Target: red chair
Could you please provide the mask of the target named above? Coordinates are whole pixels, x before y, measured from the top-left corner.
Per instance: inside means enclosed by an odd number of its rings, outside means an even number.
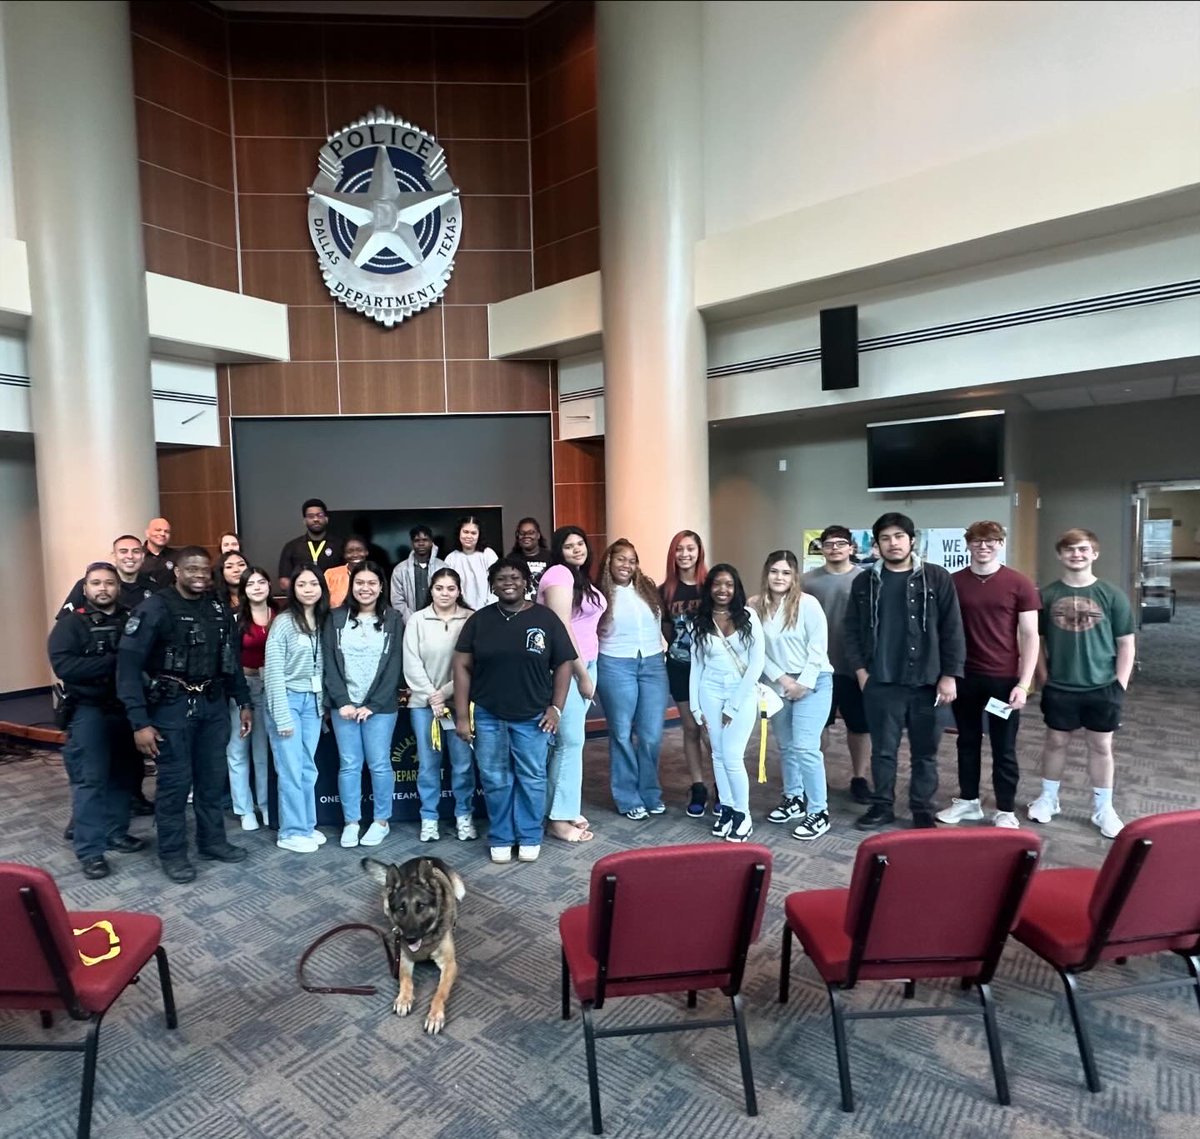
[[[796,936],[828,988],[843,1110],[854,1111],[845,1026],[846,1020],[925,1016],[971,1015],[979,1011],[970,1006],[847,1011],[840,993],[865,980],[905,981],[904,998],[915,996],[915,979],[958,977],[964,990],[974,986],[979,994],[998,1100],[1004,1106],[1010,1101],[990,982],[1039,857],[1040,839],[1028,832],[988,828],[962,831],[912,831],[874,835],[859,846],[849,889],[803,891],[786,897],[779,1000],[788,1001],[792,935]]]
[[[1035,878],[1013,936],[1052,966],[1063,980],[1087,1084],[1091,1092],[1102,1091],[1093,1050],[1082,1015],[1082,1002],[1160,988],[1189,986],[1200,1004],[1200,887],[1195,876],[1200,865],[1200,810],[1150,816],[1128,824],[1117,837],[1100,869],[1070,868],[1041,871]],[[1089,994],[1079,992],[1077,977],[1109,959],[1122,964],[1128,957],[1171,951],[1185,960],[1190,976],[1142,983]]]
[[[747,1113],[758,1114],[740,990],[749,946],[758,938],[773,857],[765,847],[753,845],[706,844],[673,846],[620,852],[600,858],[592,868],[589,903],[563,912],[559,924],[562,947],[562,1017],[569,1020],[571,985],[581,1003],[593,1133],[603,1133],[595,1050],[596,1038],[662,1033],[714,1027],[735,1028]],[[673,1021],[618,1028],[596,1028],[593,1015],[610,998],[686,991],[688,1008],[695,1008],[698,990],[718,989],[732,1002],[730,1018]],[[696,905],[696,889],[702,890],[703,904]]]
[[[166,952],[161,945],[162,923],[156,915],[127,912],[67,912],[54,880],[41,869],[14,863],[0,863],[0,969],[0,1009],[40,1010],[43,1028],[52,1026],[52,1009],[65,1010],[72,1019],[89,1022],[86,1040],[75,1043],[0,1044],[2,1051],[73,1051],[85,1053],[77,1139],[89,1139],[100,1024],[106,1012],[152,957],[156,957],[168,1029],[175,1029],[177,1020]]]

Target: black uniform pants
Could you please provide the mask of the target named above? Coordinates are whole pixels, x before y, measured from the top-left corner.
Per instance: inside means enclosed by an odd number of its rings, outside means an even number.
[[[910,810],[932,812],[938,784],[937,755],[938,734],[935,713],[936,687],[878,683],[869,679],[863,694],[872,747],[871,763],[874,803],[889,807],[894,803],[898,751],[903,731],[907,728],[911,758],[911,774],[909,794]]]
[[[957,739],[958,773],[961,798],[971,800],[980,797],[983,726],[986,719],[992,754],[992,775],[997,811],[1014,812],[1019,771],[1016,750],[1016,740],[1020,717],[1019,711],[1013,710],[1007,720],[983,711],[988,699],[992,697],[1006,703],[1019,678],[1013,677],[1002,678],[968,673],[957,685],[957,698],[952,706],[958,733]]]
[[[164,863],[185,861],[187,857],[186,810],[188,792],[192,791],[197,846],[201,851],[217,849],[226,843],[224,824],[223,797],[226,772],[226,748],[231,730],[227,700],[210,700],[207,693],[193,695],[182,695],[156,705],[152,710],[153,724],[160,734],[155,810],[159,855]]]
[[[139,786],[142,772],[142,759],[135,746],[132,731],[123,710],[106,710],[99,706],[79,705],[74,711],[68,729],[68,737],[64,752],[64,762],[71,786],[74,824],[74,850],[80,861],[103,856],[110,840],[114,840],[129,832],[131,793]]]

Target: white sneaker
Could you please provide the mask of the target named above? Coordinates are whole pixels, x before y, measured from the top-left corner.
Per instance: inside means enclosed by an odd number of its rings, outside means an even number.
[[[277,847],[295,853],[315,853],[319,848],[317,842],[308,836],[294,836],[278,839],[276,843]]]
[[[359,824],[356,820],[355,822],[349,822],[344,825],[340,841],[340,845],[345,848],[351,848],[359,845]]]
[[[512,852],[511,847],[501,846],[492,846],[489,851],[490,861],[496,864],[504,864],[511,863],[512,859]]]
[[[937,813],[937,820],[943,824],[956,825],[965,821],[972,821],[981,820],[985,817],[979,799],[969,799],[953,798],[951,806]]]
[[[518,845],[518,861],[526,863],[536,862],[540,855],[541,845]]]
[[[438,820],[421,819],[419,841],[423,842],[438,841],[440,838]]]
[[[1103,838],[1114,839],[1122,831],[1124,824],[1110,804],[1100,811],[1093,814],[1092,819],[1093,824],[1099,827]]]
[[[1018,818],[1014,812],[997,811],[993,817],[992,821],[994,826],[1001,828],[1014,829],[1019,829],[1020,825]]]
[[[456,836],[459,841],[467,841],[474,840],[478,837],[477,832],[472,819],[470,815],[456,816]]]
[[[254,813],[252,812],[241,816],[241,828],[245,831],[253,831],[259,829],[259,823]]]
[[[1043,793],[1038,796],[1034,801],[1029,804],[1027,810],[1028,816],[1032,821],[1044,824],[1050,822],[1053,817],[1061,813],[1059,802],[1057,798],[1050,797]]]
[[[390,828],[386,823],[382,824],[377,821],[373,821],[367,830],[359,840],[359,844],[363,846],[376,846],[382,843],[384,839],[388,836]]]
[[[315,829],[310,836],[319,846],[324,845],[327,841],[327,837],[321,832]]]

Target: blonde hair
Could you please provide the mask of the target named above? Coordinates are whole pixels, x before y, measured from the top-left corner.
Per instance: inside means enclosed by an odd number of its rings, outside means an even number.
[[[791,585],[778,604],[782,606],[784,615],[784,627],[789,629],[795,626],[798,619],[803,591],[799,561],[791,550],[777,550],[769,554],[763,566],[759,595],[753,600],[753,605],[761,620],[765,622],[778,606],[772,602],[773,595],[769,587],[769,573],[771,566],[780,561],[786,562],[793,573],[793,579]]]

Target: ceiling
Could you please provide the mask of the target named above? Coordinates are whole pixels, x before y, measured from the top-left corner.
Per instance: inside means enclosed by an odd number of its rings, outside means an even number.
[[[1023,398],[1037,411],[1052,411],[1085,407],[1111,405],[1200,395],[1200,371],[1193,360],[1190,369],[1166,374],[1140,375],[1135,372],[1102,374],[1086,384],[1073,383],[1074,377],[1058,377],[1053,387],[1022,391]]]
[[[329,15],[386,17],[483,18],[524,20],[547,6],[550,0],[212,0],[216,7],[229,12],[286,15]]]

